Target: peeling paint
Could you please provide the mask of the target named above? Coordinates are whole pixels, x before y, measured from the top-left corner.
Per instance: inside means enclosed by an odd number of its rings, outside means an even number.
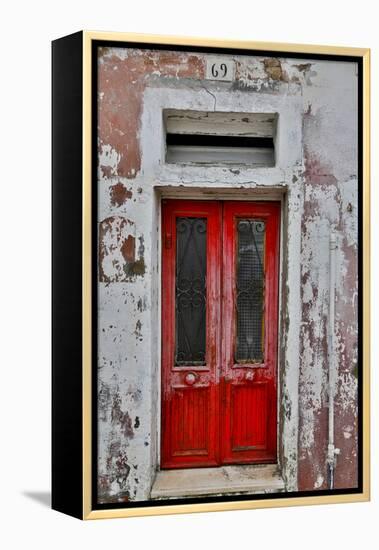
[[[125,187],[121,182],[119,182],[111,186],[110,191],[110,197],[111,205],[121,207],[126,201],[132,197],[132,192]]]
[[[121,406],[122,400],[119,394],[115,394],[113,398],[111,417],[112,424],[119,424],[121,431],[126,438],[134,438],[134,433],[132,427],[132,423],[130,415],[127,411],[122,411]]]
[[[134,333],[136,337],[139,341],[141,341],[143,340],[142,335],[142,324],[140,320],[137,320],[135,329]]]
[[[140,170],[141,160],[141,153],[139,141],[139,132],[143,93],[145,88],[149,83],[149,79],[155,76],[163,78],[191,78],[198,79],[204,76],[204,62],[201,56],[184,53],[166,51],[132,50],[126,56],[123,48],[113,48],[104,55],[100,55],[99,60],[99,143],[99,155],[102,160],[107,148],[115,152],[112,175],[134,179]],[[104,162],[100,161],[100,166],[104,167]]]
[[[135,227],[134,223],[127,219],[119,216],[113,216],[101,221],[99,229],[99,280],[106,283],[119,282],[130,280],[135,276],[140,276],[144,275],[146,269],[144,259],[143,237],[139,237],[138,259],[135,256]]]
[[[283,73],[281,63],[279,59],[275,58],[268,58],[263,60],[264,68],[266,73],[268,77],[274,80],[282,80],[283,78]]]

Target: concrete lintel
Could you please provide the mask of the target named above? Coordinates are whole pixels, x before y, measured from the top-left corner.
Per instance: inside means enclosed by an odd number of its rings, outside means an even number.
[[[284,195],[287,190],[287,186],[277,187],[237,188],[227,188],[219,186],[215,188],[190,186],[156,185],[154,188],[160,197],[167,199],[181,199],[205,200],[243,200],[252,201],[260,200],[281,201]]]

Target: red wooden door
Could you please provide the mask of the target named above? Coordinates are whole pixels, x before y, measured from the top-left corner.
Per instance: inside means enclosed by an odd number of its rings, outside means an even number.
[[[164,200],[162,211],[163,244],[162,261],[162,429],[161,468],[174,468],[216,466],[222,464],[276,462],[276,361],[277,351],[279,227],[280,205],[276,203]]]

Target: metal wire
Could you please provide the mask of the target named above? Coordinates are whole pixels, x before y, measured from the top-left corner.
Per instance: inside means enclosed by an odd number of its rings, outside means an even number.
[[[237,328],[236,357],[237,362],[261,362],[263,358],[263,346],[264,318],[263,314],[264,300],[264,257],[265,225],[263,221],[243,219],[238,221],[237,228],[238,237],[237,258],[236,294]]]

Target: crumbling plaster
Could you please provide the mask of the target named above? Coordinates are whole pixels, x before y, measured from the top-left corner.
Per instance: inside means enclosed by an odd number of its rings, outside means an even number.
[[[338,373],[336,388],[336,445],[342,450],[336,468],[336,486],[354,486],[357,481],[356,433],[357,305],[357,77],[355,63],[233,56],[236,62],[235,80],[229,84],[205,81],[205,54],[116,49],[110,48],[99,52],[99,158],[98,181],[99,256],[98,339],[98,440],[99,502],[122,502],[148,499],[156,470],[159,466],[160,372],[160,199],[192,189],[195,196],[205,191],[212,198],[234,190],[231,198],[256,200],[263,196],[282,199],[281,308],[279,328],[279,460],[287,491],[326,488],[327,412],[327,346],[329,233],[332,228],[337,233],[336,329]],[[164,129],[162,112],[164,108],[279,113],[276,146],[276,164],[273,168],[167,165],[164,160]]]

